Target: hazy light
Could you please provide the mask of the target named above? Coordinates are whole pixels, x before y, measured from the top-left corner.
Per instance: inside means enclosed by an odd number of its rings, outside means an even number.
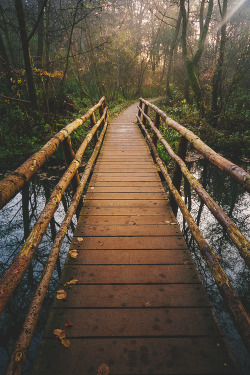
[[[228,22],[228,21],[237,11],[246,1],[247,0],[239,0],[239,1],[231,10],[226,16],[225,19],[222,20],[219,24],[217,30],[219,30],[224,24]]]

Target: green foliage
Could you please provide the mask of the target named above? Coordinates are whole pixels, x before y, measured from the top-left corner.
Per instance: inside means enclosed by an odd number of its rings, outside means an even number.
[[[160,130],[165,139],[169,144],[175,153],[177,152],[178,142],[179,137],[179,133],[167,126],[166,125],[163,129],[161,128]],[[168,165],[172,160],[171,158],[165,149],[163,145],[158,142],[157,146],[157,150],[161,159],[163,160],[166,165]]]
[[[232,108],[224,118],[224,123],[220,122],[219,127],[215,128],[208,120],[209,116],[205,117],[201,116],[201,115],[195,104],[191,105],[186,102],[186,100],[181,97],[177,91],[176,91],[172,100],[167,102],[165,101],[161,101],[154,103],[172,118],[195,133],[204,142],[216,151],[221,153],[230,159],[242,157],[250,158],[250,139],[249,124],[247,118],[248,109],[244,101],[243,102],[240,111]],[[164,134],[165,137],[170,136]],[[174,140],[175,144],[178,140]]]

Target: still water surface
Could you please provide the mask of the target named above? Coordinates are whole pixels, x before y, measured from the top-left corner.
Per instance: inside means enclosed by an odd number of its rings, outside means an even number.
[[[1,246],[0,261],[0,278],[3,275],[20,249],[24,241],[38,217],[59,177],[63,170],[50,168],[42,172],[0,212],[0,242]],[[66,195],[61,202],[52,222],[48,229],[40,246],[24,279],[11,299],[0,321],[0,375],[4,374],[13,343],[17,337],[30,302],[39,280],[56,232],[62,221],[70,201],[71,192],[66,190]],[[229,278],[241,299],[246,309],[250,314],[250,271],[245,265],[237,250],[231,243],[224,232],[205,206],[200,202],[195,193],[191,192],[186,182],[182,187],[182,193],[187,205],[205,237],[214,250]],[[250,218],[250,196],[232,180],[226,176],[214,166],[209,166],[204,159],[189,163],[189,167],[214,199],[232,219],[245,236],[249,238]],[[220,324],[230,343],[233,352],[240,366],[242,375],[250,374],[250,359],[235,329],[208,268],[199,254],[199,250],[180,214],[178,214],[178,220],[209,296]],[[64,263],[68,247],[71,240],[76,222],[75,217],[61,250],[60,259],[54,272],[31,346],[24,374],[30,374],[34,358],[41,339],[44,326],[53,297],[58,284],[60,273]],[[241,166],[246,170],[250,167],[249,162]]]

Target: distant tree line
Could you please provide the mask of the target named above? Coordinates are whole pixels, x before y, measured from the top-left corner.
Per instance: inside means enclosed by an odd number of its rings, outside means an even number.
[[[198,109],[213,125],[224,124],[228,116],[232,119],[240,117],[245,122],[249,114],[249,99],[248,84],[250,67],[249,52],[249,32],[250,14],[249,0],[72,0],[0,0],[0,101],[3,106],[11,102],[26,108],[29,102],[34,111],[50,114],[56,111],[60,113],[64,110],[74,110],[74,101],[79,100],[83,103],[92,102],[104,94],[110,102],[122,98],[129,99],[143,96],[165,95],[168,100],[173,100],[177,89],[187,103],[195,103]]]

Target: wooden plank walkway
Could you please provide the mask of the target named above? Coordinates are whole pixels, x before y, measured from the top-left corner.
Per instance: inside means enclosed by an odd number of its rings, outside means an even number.
[[[47,325],[39,354],[34,367],[34,374],[88,375],[127,374],[233,374],[238,373],[226,341],[215,319],[208,299],[174,216],[169,206],[158,174],[146,144],[135,122],[136,108],[134,104],[115,120],[110,125],[99,157],[92,176],[76,231],[70,249],[77,249],[79,254],[77,259],[68,258],[61,281],[62,284],[73,279],[78,279],[78,284],[67,288],[67,301],[55,301]],[[58,339],[52,336],[55,328],[64,329],[71,344],[69,349],[64,348]],[[74,326],[64,328],[67,321],[71,321]]]

